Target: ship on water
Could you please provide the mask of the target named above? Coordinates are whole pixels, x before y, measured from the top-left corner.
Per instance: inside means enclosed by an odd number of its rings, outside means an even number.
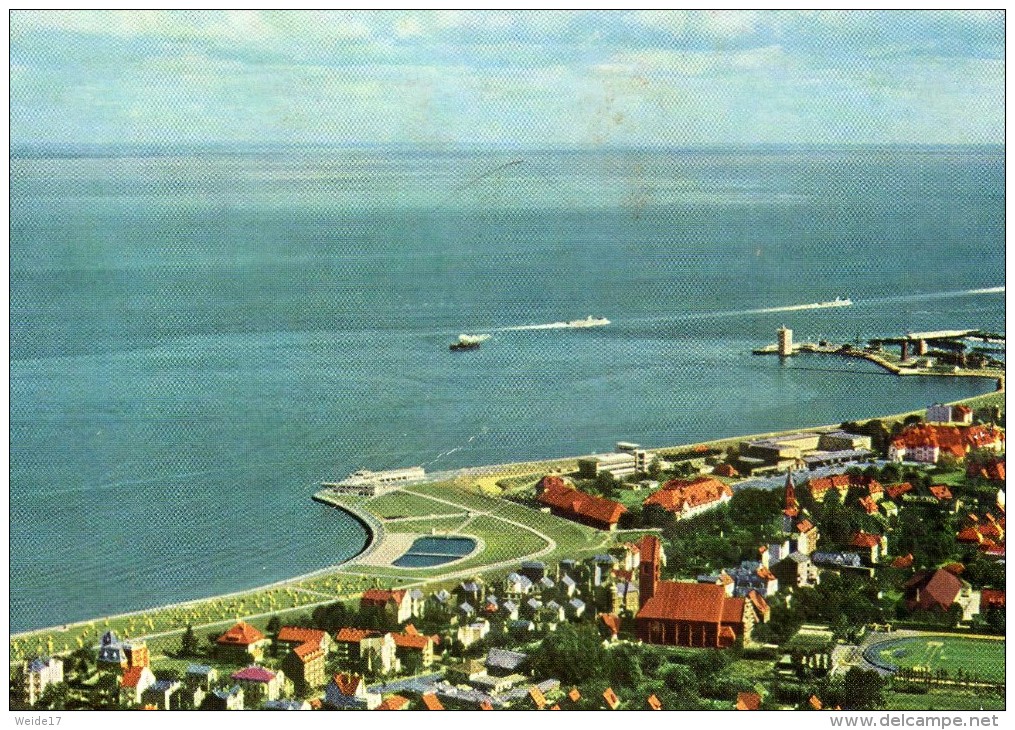
[[[851,306],[853,303],[849,297],[838,297],[831,301],[819,302],[812,306],[815,308],[821,308],[840,307]]]
[[[561,324],[567,327],[576,328],[584,328],[610,325],[610,320],[600,317],[594,317],[590,315],[587,318],[583,319],[569,321]]]
[[[490,336],[486,335],[471,335],[463,334],[459,336],[458,341],[453,343],[449,346],[449,350],[453,352],[476,350],[480,349],[480,344]]]

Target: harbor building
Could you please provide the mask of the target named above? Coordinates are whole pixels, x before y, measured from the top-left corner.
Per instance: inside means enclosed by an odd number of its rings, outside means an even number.
[[[360,470],[353,473],[343,480],[338,482],[322,482],[321,486],[335,493],[340,494],[371,497],[386,493],[402,485],[423,481],[426,477],[424,468],[417,466],[376,472],[368,470]]]
[[[618,442],[616,453],[597,455],[577,459],[579,477],[593,479],[598,477],[600,473],[606,472],[619,479],[638,473],[646,473],[651,454],[636,444],[625,442]]]
[[[777,334],[778,350],[778,355],[784,357],[791,356],[793,353],[793,330],[783,326],[779,329]]]

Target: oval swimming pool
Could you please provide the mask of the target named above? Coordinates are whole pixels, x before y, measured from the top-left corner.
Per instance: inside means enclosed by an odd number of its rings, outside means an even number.
[[[431,567],[457,560],[471,553],[476,548],[476,542],[473,538],[457,537],[428,536],[417,538],[407,552],[391,563],[397,567],[416,568]]]

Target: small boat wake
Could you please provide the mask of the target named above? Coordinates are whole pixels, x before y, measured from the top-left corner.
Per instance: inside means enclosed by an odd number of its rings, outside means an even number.
[[[494,331],[506,332],[513,331],[547,330],[564,329],[578,329],[603,326],[611,324],[610,320],[603,318],[598,318],[589,316],[584,319],[542,324],[524,325],[500,328]]]

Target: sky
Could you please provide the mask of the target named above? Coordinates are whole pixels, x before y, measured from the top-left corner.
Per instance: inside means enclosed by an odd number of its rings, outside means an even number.
[[[10,127],[12,144],[103,144],[304,143],[402,145],[440,150],[484,146],[551,147],[681,147],[764,144],[1001,144],[1004,130],[1004,15],[999,11],[223,11],[11,11]]]

